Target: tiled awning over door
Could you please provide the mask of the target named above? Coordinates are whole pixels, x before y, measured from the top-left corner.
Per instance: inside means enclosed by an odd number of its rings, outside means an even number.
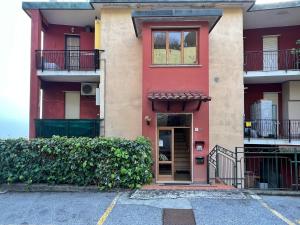
[[[198,105],[195,111],[199,111],[202,102],[206,102],[211,100],[211,97],[208,96],[200,92],[194,91],[182,91],[180,92],[152,92],[148,93],[148,98],[152,103],[152,110],[155,111],[154,102],[157,101],[163,102],[163,101],[167,103],[167,107],[168,111],[170,107],[170,102],[181,102],[182,104],[182,109],[184,112],[185,106],[187,102],[198,101]]]

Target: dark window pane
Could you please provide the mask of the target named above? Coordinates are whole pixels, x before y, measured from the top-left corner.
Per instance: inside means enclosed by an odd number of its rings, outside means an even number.
[[[181,32],[169,32],[169,53],[168,64],[181,64]]]
[[[190,127],[191,125],[191,115],[189,114],[166,114],[160,113],[158,114],[157,115],[157,125],[158,127],[175,126],[183,126]]]
[[[154,48],[153,51],[153,64],[166,64],[166,32],[154,32],[153,35]]]
[[[197,62],[197,46],[196,48],[197,42],[197,35],[196,31],[191,31],[187,32],[184,32],[184,64],[196,64]]]
[[[172,131],[170,130],[160,130],[159,133],[159,161],[171,161],[172,159]]]
[[[170,164],[159,164],[159,175],[172,175],[172,165]]]

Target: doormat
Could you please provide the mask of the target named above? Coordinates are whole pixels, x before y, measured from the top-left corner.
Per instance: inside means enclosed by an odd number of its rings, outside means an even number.
[[[163,209],[163,225],[196,225],[196,224],[193,211],[192,209]]]

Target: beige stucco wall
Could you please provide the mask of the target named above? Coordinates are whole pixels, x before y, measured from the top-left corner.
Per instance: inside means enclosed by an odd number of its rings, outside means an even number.
[[[210,111],[210,149],[217,145],[233,150],[237,146],[243,146],[243,126],[244,104],[243,69],[243,22],[242,9],[238,8],[225,8],[223,16],[210,34],[209,41],[209,56],[210,70],[209,74],[210,80],[210,95],[213,100],[209,103]]]
[[[288,114],[288,108],[289,94],[290,90],[289,92],[289,82],[286,82],[282,84],[282,111],[283,119],[288,119],[289,115]]]
[[[289,81],[282,84],[282,96],[283,114],[283,119],[297,120],[300,119],[300,81]]]
[[[103,55],[106,61],[105,70],[105,136],[119,136],[127,138],[134,138],[142,134],[142,119],[141,121],[142,108],[142,44],[141,40],[137,39],[134,32],[133,24],[131,18],[131,9],[113,9],[105,8],[101,10],[101,20],[102,24],[101,31],[101,48],[107,51]]]

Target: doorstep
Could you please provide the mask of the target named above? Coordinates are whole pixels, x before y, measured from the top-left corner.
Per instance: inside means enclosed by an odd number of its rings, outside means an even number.
[[[150,184],[142,186],[141,190],[197,190],[201,191],[201,190],[205,191],[216,190],[222,191],[223,190],[233,190],[237,189],[235,187],[223,184],[212,184],[214,185],[206,184],[198,184],[194,183],[190,184],[186,184],[168,183],[162,183],[156,184],[158,183],[152,183],[154,184]]]

